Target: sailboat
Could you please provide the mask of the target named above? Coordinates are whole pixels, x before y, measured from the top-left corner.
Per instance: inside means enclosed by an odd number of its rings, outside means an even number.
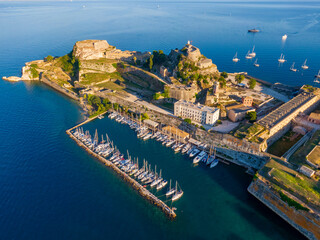
[[[316,83],[320,83],[319,78],[320,80],[320,69],[317,75],[315,75],[314,83],[315,82]]]
[[[234,62],[238,62],[240,60],[237,56],[237,51],[236,53],[232,60]]]
[[[166,193],[166,195],[167,197],[175,193],[176,189],[175,188],[171,188],[171,180],[170,178],[169,189]]]
[[[256,67],[259,67],[260,66],[257,62],[258,59],[256,59],[254,63],[255,68]]]
[[[295,63],[294,61],[291,67],[290,66],[290,71],[296,72],[297,70],[298,69],[294,68]]]
[[[255,47],[254,45],[253,48],[251,52],[250,54],[249,52],[249,56],[253,58],[257,55],[256,54],[254,51]]]
[[[175,193],[172,197],[172,201],[173,201],[177,200],[182,197],[183,193],[184,193],[180,187],[179,185],[179,191],[178,188],[178,182],[176,181]]]
[[[306,65],[307,59],[306,59],[301,67],[303,70],[307,70],[309,67]]]
[[[250,56],[250,50],[249,50],[245,57],[247,59],[252,59],[252,56]]]
[[[214,161],[216,153],[216,149],[215,148],[213,149],[214,153],[213,155],[212,153],[212,149],[210,146],[210,150],[209,157],[208,156],[207,160],[206,164],[209,165]]]
[[[280,57],[278,60],[279,63],[284,63],[286,60],[285,61],[284,56],[282,53]]]

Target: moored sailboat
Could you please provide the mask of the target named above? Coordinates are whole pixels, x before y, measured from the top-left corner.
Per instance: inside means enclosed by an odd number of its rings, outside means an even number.
[[[175,193],[172,197],[172,201],[175,201],[182,197],[183,193],[184,193],[179,185],[179,191],[178,188],[178,182],[176,181]]]

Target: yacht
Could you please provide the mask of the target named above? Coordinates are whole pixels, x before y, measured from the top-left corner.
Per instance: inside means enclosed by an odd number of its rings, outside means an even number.
[[[178,182],[176,181],[175,193],[172,197],[172,201],[175,201],[181,198],[183,194],[184,193],[180,187],[179,185],[179,191],[178,188]]]
[[[252,56],[250,56],[250,50],[249,50],[245,57],[247,59],[252,59]]]
[[[236,53],[232,60],[234,62],[238,62],[240,60],[237,56],[237,51]]]
[[[216,166],[219,162],[218,159],[214,159],[212,163],[210,164],[210,168],[212,168]]]
[[[191,158],[197,155],[200,151],[199,149],[195,148],[194,148],[189,155],[190,158],[191,156]]]
[[[260,30],[253,28],[254,29],[249,29],[248,32],[252,33],[256,33],[260,32]]]
[[[169,189],[166,193],[166,195],[167,197],[175,193],[176,189],[175,188],[171,188],[171,178],[170,180]]]
[[[256,59],[254,63],[255,68],[256,67],[259,67],[260,66],[257,62],[258,59]]]
[[[307,59],[306,59],[301,67],[303,70],[307,70],[309,67],[306,65]]]
[[[320,78],[320,69],[317,75],[315,75],[316,78]]]
[[[282,36],[282,40],[285,41],[286,40],[288,36],[286,34]]]
[[[284,56],[282,53],[280,57],[278,60],[279,63],[284,63],[286,60],[285,61]]]
[[[290,71],[296,72],[297,70],[298,69],[294,68],[295,63],[294,61],[291,67],[290,66]]]
[[[253,46],[253,48],[251,52],[250,54],[249,52],[249,56],[253,58],[256,57],[256,53],[254,52],[255,46]]]
[[[163,180],[157,185],[156,189],[159,190],[166,186],[168,182],[167,180]]]
[[[204,151],[202,151],[198,156],[193,159],[193,163],[195,164],[202,160],[203,158],[207,157],[207,153]]]

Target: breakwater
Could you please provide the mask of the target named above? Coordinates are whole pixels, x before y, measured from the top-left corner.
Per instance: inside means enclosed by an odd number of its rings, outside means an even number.
[[[144,198],[152,204],[156,206],[162,210],[165,214],[165,215],[171,219],[173,219],[176,217],[176,213],[170,208],[161,200],[155,196],[155,195],[150,192],[139,183],[117,167],[117,166],[110,161],[107,160],[98,154],[93,151],[75,137],[73,135],[71,132],[74,129],[91,121],[96,118],[92,118],[85,121],[72,128],[67,130],[66,132],[70,137],[72,139],[81,147],[85,149],[88,153],[96,158],[104,164],[112,169],[126,182]]]

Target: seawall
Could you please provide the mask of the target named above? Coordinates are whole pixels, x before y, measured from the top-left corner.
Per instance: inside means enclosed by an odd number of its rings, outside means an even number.
[[[257,179],[252,182],[248,188],[248,191],[265,205],[268,207],[287,222],[301,233],[307,238],[311,240],[315,240],[320,239],[320,217],[314,213],[301,210],[297,210],[293,207],[290,207],[287,203],[283,202],[277,194],[265,183],[261,179]]]

